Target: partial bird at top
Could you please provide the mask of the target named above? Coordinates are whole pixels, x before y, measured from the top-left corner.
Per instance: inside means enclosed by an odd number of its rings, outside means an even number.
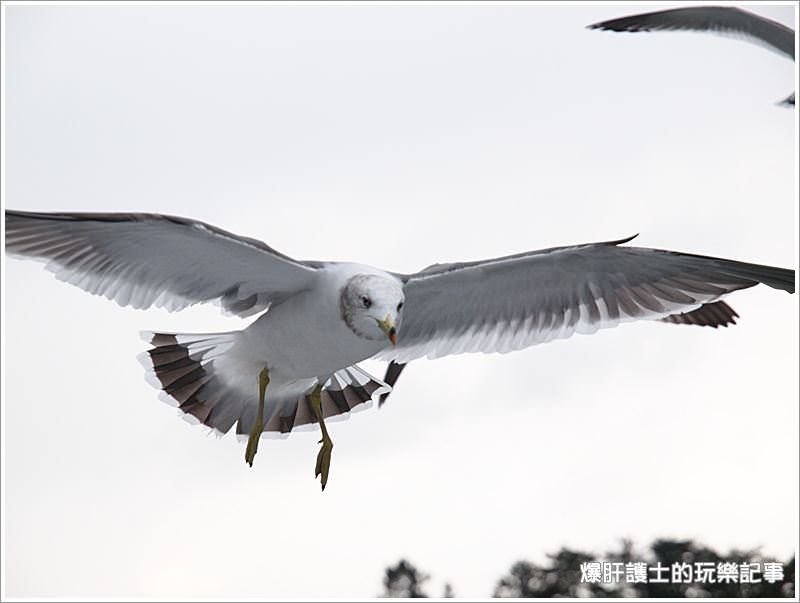
[[[780,23],[741,9],[733,7],[705,6],[695,6],[633,15],[591,24],[587,28],[624,32],[659,31],[705,31],[728,35],[740,36],[764,46],[794,60],[795,56],[794,40],[795,34],[794,30]],[[794,106],[794,92],[780,103]]]

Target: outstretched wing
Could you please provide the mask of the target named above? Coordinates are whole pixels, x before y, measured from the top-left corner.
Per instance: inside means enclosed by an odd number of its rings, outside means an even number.
[[[6,251],[10,254],[44,261],[57,278],[75,285],[93,294],[102,295],[122,305],[145,308],[155,305],[177,310],[196,303],[219,300],[225,310],[243,316],[254,314],[308,286],[314,277],[317,265],[293,260],[259,241],[238,236],[206,224],[182,218],[155,214],[93,213],[38,213],[7,210],[5,214]]]
[[[704,31],[728,34],[740,35],[794,59],[794,31],[780,23],[734,7],[700,6],[665,10],[639,14],[600,22],[587,26],[590,28],[622,32],[659,31]]]
[[[794,271],[709,257],[653,249],[618,246],[627,240],[549,249],[478,262],[435,265],[413,275],[399,275],[405,282],[405,308],[396,346],[383,350],[377,358],[403,363],[422,356],[435,357],[466,352],[508,352],[576,333],[590,333],[631,320],[659,320],[669,316],[689,313],[734,291],[761,283],[794,293]],[[685,317],[674,322],[689,322]]]

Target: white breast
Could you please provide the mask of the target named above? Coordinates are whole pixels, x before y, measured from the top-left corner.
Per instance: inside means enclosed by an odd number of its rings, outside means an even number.
[[[373,356],[387,345],[385,341],[372,341],[359,337],[349,329],[342,319],[340,305],[341,291],[348,279],[357,274],[376,274],[393,279],[391,275],[372,267],[355,264],[332,264],[320,271],[312,288],[302,292],[269,310],[243,332],[243,344],[247,346],[255,361],[265,364],[277,376],[287,379],[296,379],[314,377],[326,377],[337,370],[350,366]]]

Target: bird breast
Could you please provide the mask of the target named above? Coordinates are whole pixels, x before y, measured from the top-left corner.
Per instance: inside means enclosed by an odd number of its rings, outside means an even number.
[[[371,341],[357,336],[346,324],[341,316],[340,301],[341,289],[352,274],[348,271],[337,270],[326,273],[324,268],[314,287],[307,289],[271,308],[245,330],[243,340],[256,360],[265,364],[270,371],[289,379],[317,377],[326,377],[336,371],[362,361],[374,355],[387,345],[385,341]]]

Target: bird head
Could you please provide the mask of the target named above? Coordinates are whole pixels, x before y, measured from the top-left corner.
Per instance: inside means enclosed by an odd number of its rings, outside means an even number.
[[[387,339],[396,346],[401,321],[403,306],[405,299],[401,283],[394,278],[370,274],[358,274],[349,279],[342,291],[340,299],[342,318],[351,330],[358,336],[369,340],[378,341]]]

